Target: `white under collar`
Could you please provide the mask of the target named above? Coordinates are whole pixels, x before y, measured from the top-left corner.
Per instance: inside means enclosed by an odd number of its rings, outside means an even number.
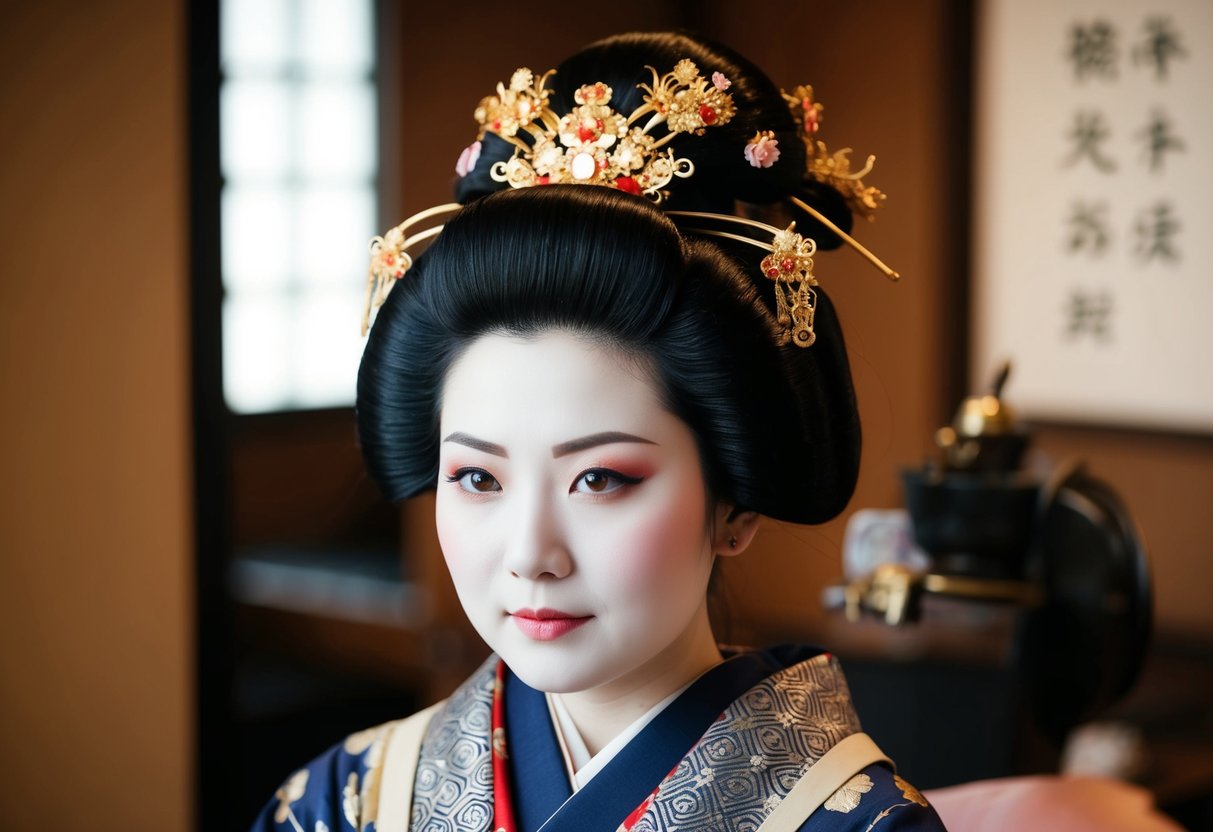
[[[545,693],[549,711],[574,793],[582,788],[624,748],[658,715],[696,681],[692,680],[659,702],[625,729],[595,755],[591,756],[571,716],[558,695]]]

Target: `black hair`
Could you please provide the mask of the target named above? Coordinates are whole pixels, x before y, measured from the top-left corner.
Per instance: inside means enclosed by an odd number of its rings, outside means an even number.
[[[803,523],[823,522],[843,510],[855,487],[860,449],[859,421],[842,333],[828,297],[818,288],[814,344],[808,348],[777,344],[772,285],[761,275],[754,250],[691,239],[649,201],[607,188],[575,185],[509,190],[488,175],[493,163],[511,157],[515,147],[489,133],[475,168],[457,184],[457,198],[466,205],[393,290],[373,326],[359,372],[357,413],[360,437],[368,469],[390,499],[404,499],[437,485],[441,392],[448,369],[470,342],[487,333],[529,336],[554,328],[570,330],[645,358],[668,408],[696,435],[709,491],[716,497],[775,518]],[[568,112],[578,86],[601,81],[613,88],[612,108],[629,113],[642,102],[636,84],[652,81],[647,65],[666,73],[682,58],[692,59],[706,77],[719,70],[729,79],[737,113],[729,123],[672,141],[676,154],[694,163],[695,175],[672,182],[664,208],[733,213],[736,201],[768,203],[799,195],[847,231],[852,217],[836,190],[804,180],[805,150],[779,89],[753,65],[729,49],[678,33],[618,35],[592,45],[561,64],[551,82],[553,110]],[[770,168],[753,168],[744,159],[745,144],[758,130],[774,130],[782,157]],[[802,212],[796,227],[826,248],[841,241]]]
[[[371,331],[358,378],[358,425],[369,472],[391,499],[403,499],[435,486],[438,477],[439,421],[443,383],[450,366],[473,340],[488,333],[528,337],[551,329],[565,329],[647,359],[666,406],[687,424],[697,439],[709,492],[741,508],[800,523],[822,522],[838,513],[849,499],[857,471],[860,432],[841,333],[828,301],[820,296],[815,324],[818,340],[810,349],[777,345],[774,317],[741,264],[710,243],[685,239],[669,219],[646,200],[602,187],[558,185],[495,193],[462,209],[388,297]]]

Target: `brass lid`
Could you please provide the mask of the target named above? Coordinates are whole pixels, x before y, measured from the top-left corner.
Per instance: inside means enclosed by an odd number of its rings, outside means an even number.
[[[1017,425],[1017,420],[1011,408],[996,395],[988,394],[968,397],[961,404],[953,421],[953,428],[958,436],[966,438],[984,436],[1003,435],[1015,432]]]
[[[962,401],[951,424],[941,427],[935,434],[935,443],[944,452],[947,466],[954,470],[985,469],[992,465],[999,469],[1014,467],[1022,450],[1022,441],[1015,452],[1010,437],[1027,438],[1013,411],[1001,398],[1001,392],[1009,376],[1010,362],[1001,365],[989,393],[970,396]]]

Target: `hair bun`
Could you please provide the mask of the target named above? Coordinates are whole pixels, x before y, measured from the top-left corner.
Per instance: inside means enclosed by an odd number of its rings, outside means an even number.
[[[824,182],[806,177],[809,155],[789,98],[758,67],[728,47],[681,33],[624,33],[595,42],[562,62],[546,82],[550,107],[555,114],[569,114],[576,106],[575,95],[582,86],[602,82],[613,90],[609,105],[616,113],[632,113],[643,105],[646,93],[642,87],[652,82],[652,71],[667,72],[684,59],[691,60],[705,77],[720,77],[736,107],[730,120],[694,135],[679,135],[668,145],[694,166],[694,175],[672,182],[663,205],[670,210],[691,210],[732,213],[737,202],[771,204],[795,196],[806,200],[844,230],[851,228],[850,209],[842,194]],[[464,203],[509,186],[489,175],[495,163],[508,161],[515,154],[516,146],[489,131],[484,136],[479,160],[473,170],[456,182],[456,200]],[[761,135],[770,136],[778,150],[778,157],[771,165],[755,165],[747,155],[747,147]],[[831,249],[841,244],[839,237],[806,216],[805,229],[811,228],[820,248]],[[663,127],[653,133],[660,138]]]

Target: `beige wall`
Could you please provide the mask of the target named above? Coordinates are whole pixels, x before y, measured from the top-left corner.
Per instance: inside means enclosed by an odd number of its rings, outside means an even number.
[[[6,759],[0,786],[0,829],[183,830],[192,826],[191,591],[187,330],[184,3],[141,0],[83,4],[60,1],[0,6],[0,483],[0,744]]]

